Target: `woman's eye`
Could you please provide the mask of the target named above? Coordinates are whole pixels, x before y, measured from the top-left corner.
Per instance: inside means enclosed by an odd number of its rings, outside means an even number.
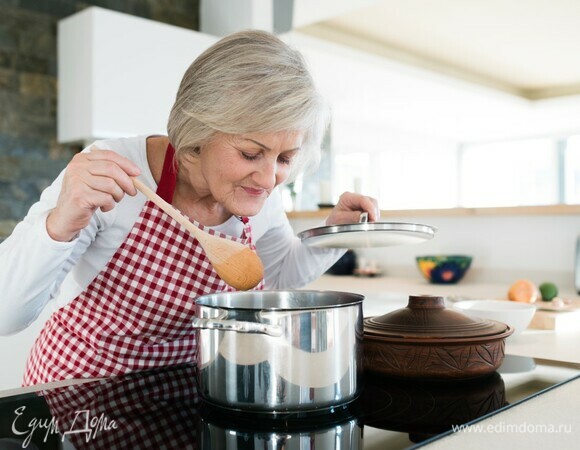
[[[278,160],[281,164],[289,165],[291,162],[291,158],[287,157],[279,157]]]
[[[241,152],[242,155],[244,159],[251,161],[255,160],[258,158],[259,154],[252,154]]]

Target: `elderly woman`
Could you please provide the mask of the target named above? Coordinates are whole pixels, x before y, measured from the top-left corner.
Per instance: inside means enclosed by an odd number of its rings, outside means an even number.
[[[258,287],[290,289],[303,286],[323,273],[341,255],[341,251],[307,248],[295,237],[283,211],[278,186],[318,160],[320,140],[326,125],[326,110],[300,54],[271,34],[251,30],[225,37],[196,59],[184,74],[168,123],[168,136],[146,136],[98,141],[75,157],[0,248],[0,265],[11,270],[0,270],[0,333],[11,334],[28,326],[51,300],[56,308],[35,343],[27,363],[24,384],[34,384],[69,378],[109,376],[192,360],[196,344],[190,325],[196,297],[212,292],[232,290],[214,271],[199,243],[154,204],[136,192],[131,177],[138,176],[203,230],[212,229],[217,235],[241,242],[256,250],[264,265],[265,277]],[[376,200],[346,192],[325,221],[328,225],[356,221],[363,210],[369,213],[370,221],[379,218]]]

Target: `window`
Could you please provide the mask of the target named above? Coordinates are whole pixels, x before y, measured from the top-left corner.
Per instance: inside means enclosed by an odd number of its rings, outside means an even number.
[[[360,184],[362,193],[378,198],[381,209],[446,208],[457,207],[457,145],[452,141],[423,138],[413,136],[381,133],[373,133],[368,130],[357,130],[356,139],[346,145],[348,136],[341,136],[341,142],[333,146],[334,156],[333,182],[335,194],[354,190],[355,184]]]
[[[572,204],[576,204],[580,203],[580,135],[570,137],[566,140],[563,161],[563,181],[564,197],[565,203]]]
[[[476,144],[459,145],[455,142],[376,134],[373,145],[367,141],[364,145],[334,146],[334,196],[346,190],[352,191],[357,178],[361,180],[362,192],[378,198],[381,209],[421,209],[464,207],[493,207],[527,205],[544,205],[561,203],[565,197],[566,203],[580,203],[580,135],[571,137],[567,141],[547,138],[515,140]],[[565,154],[559,149],[566,143]]]
[[[507,141],[476,145],[466,145],[460,151],[461,198],[459,205],[469,207],[481,207],[554,204],[559,202],[558,174],[559,164],[557,141],[548,139]]]
[[[379,154],[377,166],[382,174],[379,184],[379,201],[382,209],[444,208],[451,208],[457,206],[457,156],[455,147],[448,148],[444,147],[436,148],[426,146],[421,148],[401,148],[391,151],[386,151]]]

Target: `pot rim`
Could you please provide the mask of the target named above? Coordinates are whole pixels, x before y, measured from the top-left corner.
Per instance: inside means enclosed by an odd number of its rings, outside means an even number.
[[[405,344],[437,345],[441,344],[452,345],[471,344],[475,345],[504,339],[510,336],[514,332],[514,328],[507,325],[505,331],[497,334],[466,337],[462,338],[454,337],[413,337],[407,337],[387,336],[373,333],[365,329],[364,334],[364,340],[375,341],[383,343],[407,345]]]
[[[364,295],[347,292],[324,290],[262,290],[255,291],[217,292],[201,296],[195,299],[196,306],[228,310],[271,311],[302,311],[346,307],[363,304]]]

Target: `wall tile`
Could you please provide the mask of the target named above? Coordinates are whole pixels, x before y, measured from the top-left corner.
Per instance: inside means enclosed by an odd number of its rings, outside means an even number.
[[[16,26],[14,26],[14,23],[4,18],[0,19],[0,49],[5,50],[9,50],[13,51],[17,50],[18,46],[19,38],[19,34]]]
[[[7,182],[11,182],[17,180],[20,176],[22,171],[22,167],[21,160],[15,157],[11,156],[5,157],[0,157],[0,181]]]
[[[0,68],[0,90],[19,91],[19,78],[17,72],[12,69]]]
[[[37,116],[32,114],[26,114],[19,118],[18,124],[16,131],[18,134],[41,138],[56,135],[56,122],[48,116]],[[48,144],[48,137],[47,142]]]
[[[22,161],[26,158],[31,158],[46,159],[49,148],[49,143],[47,143],[45,139],[34,138],[30,136],[19,136],[9,133],[4,133],[0,132],[0,158],[4,156],[10,156],[18,158]]]
[[[12,67],[16,70],[20,72],[28,72],[44,74],[48,72],[49,63],[47,58],[43,58],[31,55],[21,53],[13,54],[12,61]]]
[[[13,55],[16,53],[13,51],[0,49],[0,68],[13,68],[12,59],[13,61]]]
[[[7,237],[8,237],[16,225],[17,222],[12,220],[0,220],[0,242],[1,242]],[[2,214],[0,209],[0,215]]]
[[[20,75],[20,94],[24,96],[34,96],[49,97],[53,98],[56,97],[56,81],[55,77],[43,74],[22,72]]]
[[[0,0],[0,7],[14,7],[18,6],[20,0]]]
[[[19,36],[19,51],[25,54],[42,58],[47,58],[48,55],[56,55],[56,35],[52,35],[52,23],[57,21],[51,18],[50,20],[37,21],[38,23],[27,24]]]
[[[75,11],[75,0],[46,0],[42,1],[34,0],[20,0],[19,6],[23,9],[51,15],[59,17],[65,17],[74,13]]]

